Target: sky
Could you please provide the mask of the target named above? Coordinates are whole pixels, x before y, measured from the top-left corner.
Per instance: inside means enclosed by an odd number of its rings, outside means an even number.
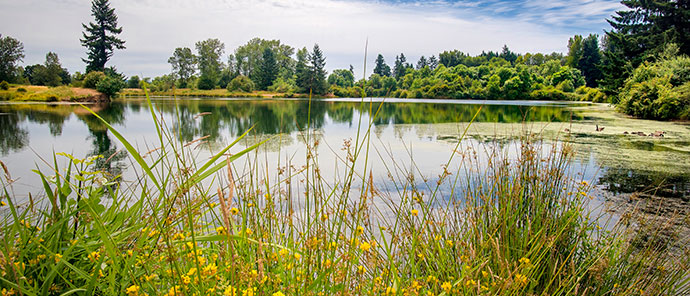
[[[167,61],[176,47],[188,47],[194,49],[195,42],[211,38],[219,38],[225,45],[225,57],[252,38],[276,39],[295,48],[311,48],[317,42],[325,55],[327,70],[354,67],[356,76],[361,78],[367,48],[367,73],[371,73],[376,54],[382,54],[391,67],[397,54],[404,53],[409,62],[415,62],[422,55],[428,57],[447,50],[458,50],[474,55],[490,50],[499,51],[504,44],[516,53],[557,52],[567,53],[567,40],[574,35],[602,34],[610,28],[606,21],[614,12],[624,7],[617,0],[528,0],[518,1],[386,0],[372,1],[348,0],[109,0],[124,31],[118,36],[125,41],[126,50],[117,50],[107,65],[113,65],[128,76],[152,77],[170,73],[171,69]],[[25,54],[23,65],[43,63],[47,52],[56,52],[64,66],[71,72],[84,71],[86,51],[80,44],[84,24],[93,21],[90,10],[90,0],[0,0],[0,34],[18,39],[24,44]]]

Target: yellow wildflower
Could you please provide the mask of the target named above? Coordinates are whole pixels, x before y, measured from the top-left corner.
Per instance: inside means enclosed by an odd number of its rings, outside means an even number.
[[[239,214],[239,209],[235,207],[232,207],[230,211],[232,215],[236,215]]]
[[[251,229],[247,228],[246,231],[245,231],[248,236],[252,235],[253,231]]]
[[[282,257],[288,256],[286,255],[290,252],[286,249],[282,249],[280,250],[279,250],[278,254]]]
[[[527,277],[519,273],[515,275],[515,281],[520,284],[526,284],[527,282]]]
[[[217,234],[222,235],[227,234],[225,227],[221,226],[219,227],[217,227],[216,230]]]
[[[415,209],[411,210],[412,217],[413,216],[418,216],[419,211],[416,209]]]
[[[93,251],[95,252],[92,252],[87,256],[90,261],[95,262],[100,258],[100,253],[97,251]]]
[[[530,260],[528,258],[524,257],[523,256],[520,260],[519,258],[519,261],[521,264],[528,265],[530,264]]]
[[[63,256],[61,254],[57,253],[54,256],[55,262],[57,263],[61,260]]]
[[[285,296],[285,294],[284,294],[280,291],[273,293],[272,296]]]
[[[364,266],[360,265],[357,268],[358,275],[359,274],[364,274],[366,272],[366,268]]]
[[[471,287],[476,285],[476,281],[475,281],[471,279],[470,279],[466,281],[465,284],[467,287]]]
[[[446,282],[448,281],[444,282],[441,286],[442,289],[447,293],[449,293],[451,289],[452,286],[451,286],[450,282]]]
[[[360,249],[365,252],[370,251],[368,250],[372,247],[371,246],[368,242],[364,242],[360,245]]]
[[[237,296],[237,289],[231,286],[228,286],[224,291],[223,295],[226,296]]]
[[[295,253],[294,256],[295,260],[299,260],[301,259],[301,255],[299,253]]]
[[[140,287],[137,285],[132,285],[126,289],[126,294],[129,296],[135,296],[139,295],[139,293]]]

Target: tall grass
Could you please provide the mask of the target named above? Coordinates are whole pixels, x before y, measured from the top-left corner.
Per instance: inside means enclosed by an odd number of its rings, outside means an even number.
[[[0,286],[3,294],[18,295],[363,295],[687,295],[690,291],[688,280],[688,258],[639,240],[638,232],[627,232],[625,227],[602,228],[586,209],[590,184],[577,180],[569,165],[573,152],[568,145],[548,145],[529,137],[520,138],[520,147],[511,152],[497,147],[482,149],[458,145],[437,179],[419,182],[414,161],[408,168],[396,159],[387,159],[390,188],[377,188],[372,171],[362,164],[368,161],[373,120],[363,124],[355,142],[345,141],[335,180],[325,177],[320,170],[318,152],[320,141],[307,130],[302,135],[308,151],[304,167],[287,162],[278,168],[260,164],[258,141],[251,141],[245,134],[204,162],[190,143],[182,143],[148,101],[158,138],[153,147],[135,147],[111,126],[107,126],[129,153],[137,179],[124,181],[96,170],[94,158],[81,159],[65,154],[54,156],[51,171],[35,171],[45,187],[40,194],[46,202],[20,201],[13,196],[10,172],[4,167],[1,229]],[[57,157],[68,157],[67,167],[59,168]],[[243,155],[252,155],[241,168],[236,161]],[[243,150],[234,145],[248,142]],[[377,114],[373,102],[370,114]]]

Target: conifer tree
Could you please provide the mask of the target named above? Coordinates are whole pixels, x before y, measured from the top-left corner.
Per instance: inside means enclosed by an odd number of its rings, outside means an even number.
[[[317,43],[315,44],[309,57],[311,65],[311,73],[311,77],[310,86],[314,94],[323,95],[327,93],[328,87],[326,80],[325,62],[325,58]]]
[[[272,50],[268,47],[264,49],[262,59],[258,69],[258,73],[257,73],[259,85],[258,85],[261,90],[265,90],[272,85],[274,81],[277,77],[278,71],[278,66],[274,55]]]
[[[311,70],[308,64],[309,59],[309,55],[306,47],[298,50],[296,54],[297,60],[295,68],[296,84],[302,91],[308,92],[309,90],[310,74]]]
[[[625,0],[620,2],[627,6],[626,10],[617,11],[608,22],[613,27],[611,31],[606,32],[603,59],[601,68],[603,77],[599,84],[608,95],[616,95],[626,79],[630,76],[632,70],[645,61],[653,60],[663,52],[668,43],[674,43],[678,45],[680,54],[690,55],[690,1],[660,0],[651,1],[639,0]]]
[[[92,15],[96,21],[87,25],[82,24],[85,31],[83,34],[83,39],[80,39],[82,46],[87,47],[87,58],[82,60],[87,63],[86,72],[95,71],[104,71],[106,62],[112,57],[114,49],[125,49],[125,41],[117,38],[116,35],[122,33],[122,27],[118,27],[117,18],[114,8],[110,8],[109,0],[93,0],[91,9]]]
[[[385,63],[384,57],[380,54],[379,53],[375,62],[375,67],[373,71],[374,74],[377,74],[381,76],[389,76],[391,75],[391,71],[389,66]]]

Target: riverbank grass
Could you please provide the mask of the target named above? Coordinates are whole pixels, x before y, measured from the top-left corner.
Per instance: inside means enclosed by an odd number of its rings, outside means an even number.
[[[91,97],[97,97],[102,95],[98,92],[91,89],[69,87],[67,86],[50,87],[44,86],[18,85],[12,85],[6,90],[0,90],[0,100],[11,101],[19,101],[24,102],[28,101],[35,102],[50,102],[73,101],[81,101]]]
[[[277,168],[262,167],[248,157],[242,176],[236,168],[241,157],[257,153],[261,143],[252,142],[243,136],[201,163],[192,144],[179,142],[174,131],[152,111],[152,121],[159,133],[155,144],[142,153],[108,124],[111,133],[121,141],[135,166],[137,180],[122,180],[104,173],[96,167],[99,156],[82,159],[63,153],[54,156],[52,171],[35,171],[44,183],[44,190],[26,202],[13,197],[10,169],[4,167],[0,256],[0,286],[5,294],[48,295],[84,294],[121,295],[566,295],[682,295],[690,292],[687,270],[690,256],[677,256],[666,251],[658,240],[651,243],[623,227],[606,228],[586,209],[591,185],[570,174],[570,159],[574,152],[568,146],[546,145],[532,138],[523,138],[519,150],[506,153],[501,150],[481,151],[458,144],[451,157],[461,160],[459,167],[451,169],[452,158],[434,181],[415,182],[415,165],[407,169],[394,159],[388,162],[391,188],[378,188],[371,171],[367,170],[369,142],[373,124],[364,122],[355,140],[343,142],[342,173],[334,180],[321,177],[317,149],[322,143],[308,130],[301,135],[307,146],[307,163],[302,166],[290,164]],[[67,166],[58,168],[58,157],[69,159]],[[478,159],[488,155],[488,166]],[[245,150],[234,146],[239,143],[247,143]]]

